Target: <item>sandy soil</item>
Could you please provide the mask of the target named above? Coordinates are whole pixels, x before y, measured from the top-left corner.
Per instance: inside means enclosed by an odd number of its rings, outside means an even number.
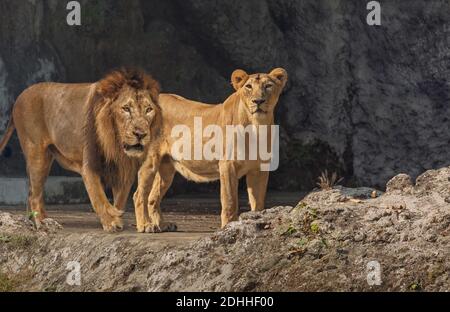
[[[151,234],[152,240],[170,243],[183,243],[209,235],[220,228],[220,201],[218,196],[210,195],[202,195],[201,197],[195,196],[190,196],[174,197],[165,199],[162,205],[162,209],[165,219],[178,225],[178,231],[175,233],[169,233]],[[53,205],[47,207],[48,216],[56,221],[63,226],[61,233],[73,234],[74,233],[92,233],[110,235],[102,231],[100,224],[90,205]],[[299,193],[269,193],[267,200],[267,207],[283,205],[288,205],[295,206],[301,198],[303,194]],[[143,235],[135,232],[135,219],[132,204],[129,202],[124,218],[124,231],[115,235],[118,237],[139,237]],[[0,206],[0,211],[9,212],[15,215],[26,215],[26,207],[22,206]],[[245,196],[240,198],[241,208],[241,213],[249,210]]]

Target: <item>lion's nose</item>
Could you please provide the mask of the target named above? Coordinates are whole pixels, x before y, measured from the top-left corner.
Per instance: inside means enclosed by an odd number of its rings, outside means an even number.
[[[141,130],[138,130],[138,129],[133,132],[133,133],[136,137],[139,141],[140,140],[144,139],[147,135],[147,133],[146,133]]]
[[[253,100],[253,103],[257,105],[258,106],[264,103],[266,101],[263,99],[257,99]]]

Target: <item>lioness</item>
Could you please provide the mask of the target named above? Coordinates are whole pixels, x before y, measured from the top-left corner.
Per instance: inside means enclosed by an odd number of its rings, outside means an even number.
[[[160,90],[159,84],[148,75],[136,69],[121,69],[111,73],[97,83],[75,84],[42,83],[31,86],[19,96],[13,108],[13,113],[4,138],[0,143],[0,153],[5,147],[15,128],[27,163],[27,172],[29,180],[29,206],[34,213],[37,224],[46,218],[43,193],[45,183],[54,159],[64,168],[79,173],[83,178],[92,205],[99,217],[105,231],[115,231],[121,229],[123,225],[121,219],[131,187],[135,179],[138,168],[150,144],[160,131],[161,117],[158,99]],[[112,188],[115,207],[111,205],[105,193],[104,183]]]
[[[288,80],[287,72],[280,67],[267,74],[256,74],[250,75],[242,70],[236,70],[232,75],[232,84],[236,91],[221,105],[210,105],[188,100],[176,95],[160,94],[160,103],[163,119],[163,130],[159,148],[153,148],[138,174],[138,188],[134,196],[138,232],[157,232],[171,230],[175,228],[172,224],[163,223],[160,211],[160,202],[171,184],[176,171],[183,175],[187,179],[198,182],[205,182],[220,180],[222,213],[221,212],[222,227],[238,218],[238,181],[241,177],[246,176],[249,199],[252,211],[263,210],[269,174],[269,171],[261,171],[261,160],[231,160],[227,158],[220,160],[193,160],[179,159],[173,155],[172,150],[176,140],[171,133],[173,128],[179,125],[185,125],[194,133],[194,118],[202,117],[203,128],[213,125],[217,125],[223,129],[228,125],[272,125],[274,121],[274,111],[280,95]],[[205,138],[192,138],[192,147],[195,140],[205,140]],[[248,140],[244,143],[248,146]]]

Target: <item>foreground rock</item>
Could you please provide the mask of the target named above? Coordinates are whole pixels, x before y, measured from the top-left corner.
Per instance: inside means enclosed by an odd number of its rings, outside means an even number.
[[[152,243],[152,234],[127,238],[101,234],[54,234],[37,230],[24,219],[0,213],[0,254],[1,286],[7,290],[88,291],[302,291],[450,291],[450,205],[446,201],[450,191],[450,167],[439,170],[429,171],[419,177],[415,186],[406,175],[399,175],[390,181],[384,194],[369,188],[350,189],[341,187],[309,194],[295,207],[278,207],[257,213],[246,213],[236,222],[211,236],[181,247],[163,247]],[[79,261],[81,270],[81,285],[70,286],[66,280],[74,261]],[[377,277],[368,280],[368,267],[379,264],[381,285],[377,285]]]

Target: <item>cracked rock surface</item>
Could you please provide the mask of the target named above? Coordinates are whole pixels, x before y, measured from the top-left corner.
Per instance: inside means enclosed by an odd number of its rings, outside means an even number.
[[[351,189],[340,187],[310,193],[294,207],[277,207],[260,212],[243,213],[239,220],[209,236],[187,244],[174,246],[155,244],[151,235],[139,235],[129,238],[103,234],[61,234],[56,227],[54,232],[37,230],[25,219],[4,213],[0,213],[0,271],[12,280],[20,280],[17,289],[59,291],[281,291],[450,291],[450,205],[446,200],[450,191],[450,167],[425,172],[413,183],[407,175],[399,175],[389,181],[386,194],[370,188]],[[81,266],[81,286],[71,286],[66,283],[68,261],[78,261]],[[375,262],[379,264],[381,285],[374,285],[368,267]]]

